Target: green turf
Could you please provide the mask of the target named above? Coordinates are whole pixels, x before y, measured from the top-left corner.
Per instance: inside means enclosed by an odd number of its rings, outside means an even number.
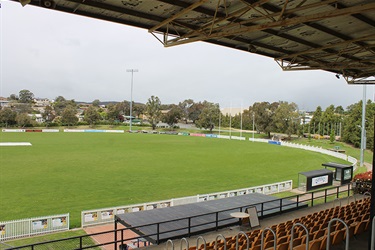
[[[298,172],[320,169],[322,163],[330,161],[343,162],[343,161],[323,154],[262,143],[242,141],[172,135],[91,133],[0,133],[0,142],[32,142],[32,147],[0,147],[0,196],[1,202],[0,221],[65,213],[71,213],[71,227],[80,226],[80,211],[85,210],[140,203],[254,186],[292,179],[297,186]]]
[[[294,140],[291,142],[304,144],[308,145],[321,147],[327,149],[333,149],[338,146],[341,150],[345,150],[345,154],[347,154],[357,159],[361,158],[360,157],[360,150],[359,148],[355,148],[352,146],[348,144],[342,142],[336,141],[332,144],[329,140],[319,139],[321,140],[316,139],[312,139],[310,140],[306,138],[299,138],[301,139]],[[364,153],[364,161],[369,163],[371,164],[372,163],[373,153],[369,150],[365,150]]]
[[[35,237],[24,238],[13,240],[8,241],[2,245],[0,241],[0,250],[6,249],[12,247],[16,247],[48,241],[61,240],[61,239],[74,237],[86,235],[86,232],[83,230],[70,230],[70,231],[54,233],[47,234],[34,236]],[[80,244],[80,238],[76,238],[71,240],[59,241],[42,245],[42,247],[36,247],[33,249],[75,249],[79,248]],[[90,237],[82,237],[82,246],[92,246],[96,244]],[[94,248],[89,249],[101,249],[98,247]],[[23,248],[26,249],[31,249],[29,248]]]

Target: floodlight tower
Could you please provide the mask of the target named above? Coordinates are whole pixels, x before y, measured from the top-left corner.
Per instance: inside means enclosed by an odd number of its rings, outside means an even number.
[[[366,133],[365,126],[366,108],[366,86],[364,83],[363,87],[363,91],[362,108],[362,112],[361,131],[361,140],[360,159],[360,166],[363,166],[364,164],[364,153],[366,146]]]
[[[130,109],[130,133],[132,130],[132,110],[133,94],[133,76],[134,72],[138,72],[138,69],[128,69],[125,71],[130,72],[131,72],[131,94]]]

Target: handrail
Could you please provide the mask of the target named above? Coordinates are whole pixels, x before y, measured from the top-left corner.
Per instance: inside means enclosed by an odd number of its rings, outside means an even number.
[[[239,241],[239,235],[241,234],[245,236],[247,244],[247,249],[249,249],[250,245],[249,237],[248,236],[245,232],[241,231],[237,234],[236,239],[236,250],[240,249],[239,248],[239,243],[238,245]]]
[[[371,193],[367,191],[363,193],[363,199],[367,198],[364,196],[367,196],[371,197]]]
[[[201,240],[199,239],[203,240],[204,244],[204,250],[206,250],[206,243],[207,245],[205,238],[202,236],[198,236],[196,242],[196,249],[198,249],[199,240]]]
[[[335,205],[335,203],[338,199],[340,206],[339,204],[340,208],[342,205],[341,204],[341,200],[338,198],[336,198],[333,202],[333,207],[337,207]]]
[[[189,248],[189,243],[187,239],[186,238],[182,238],[180,241],[180,250],[182,250],[182,245],[183,241],[185,241],[186,249],[188,250]]]
[[[342,220],[338,218],[334,218],[330,220],[328,224],[328,230],[326,246],[326,250],[329,250],[330,248],[330,241],[331,225],[333,221],[338,221],[344,224],[344,225],[346,229],[346,238],[345,242],[346,242],[345,246],[345,250],[349,250],[349,228],[347,224]]]
[[[166,250],[168,250],[168,243],[171,243],[172,249],[173,250],[174,250],[174,244],[172,240],[168,240],[166,243]]]
[[[297,222],[297,223],[294,224],[291,229],[291,235],[290,246],[290,250],[294,249],[293,248],[294,232],[294,227],[297,226],[301,226],[306,232],[306,250],[308,250],[309,246],[309,232],[305,225],[302,224]]]
[[[216,236],[215,243],[215,249],[217,250],[218,249],[217,244],[218,244],[217,241],[218,243],[218,238],[221,238],[219,237],[223,238],[224,242],[224,250],[226,250],[226,238],[221,234],[220,234]]]
[[[347,205],[351,204],[350,203],[350,198],[353,197],[354,198],[354,202],[355,204],[357,200],[356,199],[355,195],[351,196],[348,196],[347,199]]]
[[[273,233],[274,239],[274,250],[276,250],[276,242],[277,238],[276,234],[271,228],[267,227],[263,230],[262,229],[261,240],[261,250],[265,249],[264,248],[264,233],[267,231],[271,231],[272,235]]]

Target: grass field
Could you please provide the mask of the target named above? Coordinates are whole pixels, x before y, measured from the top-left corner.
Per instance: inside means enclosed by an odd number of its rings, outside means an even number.
[[[357,159],[360,159],[360,151],[358,148],[354,148],[353,146],[346,144],[342,142],[336,141],[332,143],[328,140],[322,140],[324,139],[319,140],[315,139],[316,140],[310,140],[306,138],[302,138],[295,140],[292,142],[304,144],[308,145],[321,147],[327,149],[334,149],[334,147],[338,146],[341,150],[345,150],[345,153]],[[370,149],[369,151],[368,149],[364,151],[364,161],[370,163],[372,163],[373,154]]]
[[[84,210],[140,203],[254,186],[292,179],[297,186],[298,172],[321,168],[322,163],[330,161],[342,162],[344,161],[321,154],[268,144],[242,141],[166,135],[138,134],[84,133],[0,133],[0,142],[32,142],[32,147],[0,147],[0,198],[1,202],[0,221],[65,213],[71,213],[71,227],[80,226],[80,212]]]

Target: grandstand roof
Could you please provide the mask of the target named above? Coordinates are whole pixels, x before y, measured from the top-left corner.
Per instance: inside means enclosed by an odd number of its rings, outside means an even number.
[[[227,0],[98,0],[18,0],[21,2],[65,12],[114,22],[146,29],[158,39],[166,47],[184,44],[198,41],[202,41],[273,58],[283,70],[304,70],[319,69],[335,73],[337,77],[343,76],[349,83],[375,83],[375,2],[366,0]]]

